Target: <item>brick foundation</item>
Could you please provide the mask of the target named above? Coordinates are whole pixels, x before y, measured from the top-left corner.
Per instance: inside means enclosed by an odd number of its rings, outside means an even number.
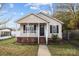
[[[38,44],[38,37],[17,37],[17,43],[30,44]],[[45,37],[40,37],[39,40],[39,44],[46,44],[46,40]]]
[[[40,37],[39,40],[39,44],[46,44],[46,38],[44,37]]]
[[[36,37],[17,37],[17,41],[18,43],[29,44],[38,44],[38,38]]]

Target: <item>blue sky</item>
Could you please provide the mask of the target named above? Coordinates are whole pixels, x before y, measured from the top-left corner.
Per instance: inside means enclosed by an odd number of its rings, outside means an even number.
[[[14,3],[16,4],[11,3],[7,3],[5,4],[0,4],[0,9],[1,7],[0,14],[0,22],[6,21],[6,20],[10,19],[8,23],[7,21],[7,27],[14,28],[16,28],[16,22],[14,21],[16,21],[20,18],[30,13],[35,13],[35,14],[40,12],[43,11],[49,11],[50,14],[53,9],[49,8],[51,7],[49,6],[53,4],[41,4],[27,3]],[[53,8],[53,7],[52,6],[52,8]]]

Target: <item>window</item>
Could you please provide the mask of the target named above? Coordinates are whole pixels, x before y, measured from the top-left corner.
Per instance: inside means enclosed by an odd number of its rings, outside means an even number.
[[[58,33],[59,29],[58,30],[58,25],[53,25],[53,33]]]
[[[24,26],[25,28],[24,27],[24,32],[29,33],[35,33],[36,31],[36,25],[32,24],[28,24]]]
[[[25,32],[27,32],[28,33],[30,29],[28,24],[27,26],[26,24],[25,28]]]
[[[29,28],[30,28],[29,31],[31,33],[35,32],[34,31],[34,25],[30,25]]]
[[[56,31],[56,26],[55,25],[51,26],[53,27],[53,31],[52,29],[53,33],[56,33],[57,29]]]
[[[59,33],[59,29],[58,25],[50,25],[50,33]]]

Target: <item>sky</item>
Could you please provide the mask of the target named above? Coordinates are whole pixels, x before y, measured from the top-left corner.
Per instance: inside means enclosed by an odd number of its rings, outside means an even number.
[[[38,3],[37,5],[36,3],[15,3],[14,5],[13,3],[0,4],[0,23],[7,21],[6,26],[11,28],[16,28],[17,23],[15,22],[26,15],[31,13],[34,13],[36,14],[42,11],[48,11],[50,14],[50,15],[53,9],[53,8],[52,9],[50,7],[52,7],[52,4],[40,4]],[[7,20],[8,20],[8,21]]]

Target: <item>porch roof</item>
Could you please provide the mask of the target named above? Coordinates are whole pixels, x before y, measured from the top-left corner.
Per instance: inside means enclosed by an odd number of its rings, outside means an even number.
[[[0,32],[12,32],[8,29],[2,29],[4,30],[0,30]]]
[[[18,20],[17,23],[21,24],[22,23],[47,23],[49,22],[40,17],[34,14],[30,14]]]

